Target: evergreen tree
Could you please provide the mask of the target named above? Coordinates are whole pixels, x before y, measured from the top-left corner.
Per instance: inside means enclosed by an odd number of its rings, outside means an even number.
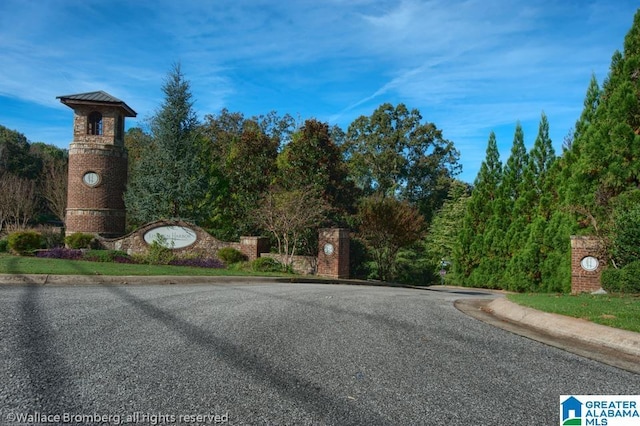
[[[7,172],[12,174],[21,178],[35,179],[41,171],[42,167],[42,160],[36,156],[30,155],[30,144],[24,134],[11,130],[4,126],[0,125],[0,174]]]
[[[427,233],[424,244],[428,262],[433,270],[438,270],[444,268],[448,270],[447,281],[455,282],[456,277],[459,275],[455,268],[459,265],[451,263],[460,249],[459,245],[460,237],[460,233],[463,229],[465,214],[467,210],[467,206],[470,200],[471,187],[467,184],[460,181],[454,181],[450,188],[448,196],[443,205],[434,217]]]
[[[533,194],[532,207],[535,206],[537,199],[537,214],[546,219],[550,217],[552,205],[557,201],[551,175],[552,168],[557,159],[553,146],[552,141],[549,136],[549,125],[546,115],[542,113],[537,136],[529,156],[529,164],[528,168],[534,177],[532,184]]]
[[[610,221],[619,196],[640,186],[640,123],[640,42],[640,9],[635,15],[633,25],[625,39],[623,52],[615,52],[612,59],[609,75],[605,81],[597,102],[592,102],[596,94],[589,94],[586,102],[592,103],[585,110],[581,119],[585,123],[576,134],[574,145],[577,145],[568,172],[570,176],[569,182],[565,186],[566,198],[571,208],[581,216],[581,223],[593,231],[599,232],[606,228]],[[593,104],[598,105],[593,113]]]
[[[519,198],[523,188],[522,184],[526,166],[528,162],[528,155],[525,147],[523,130],[519,121],[516,126],[513,143],[511,149],[510,156],[507,161],[504,168],[503,177],[500,196],[511,212],[516,200]]]
[[[203,171],[199,161],[198,122],[193,106],[190,84],[181,72],[180,65],[175,65],[169,73],[162,89],[165,96],[163,104],[151,121],[151,133],[153,142],[145,148],[140,158],[134,166],[125,197],[128,212],[132,221],[139,224],[163,218],[175,218],[188,219],[197,222],[200,217],[200,209],[207,180],[202,178]]]
[[[505,286],[510,289],[519,291],[528,290],[534,290],[539,287],[541,280],[541,275],[539,267],[544,258],[543,249],[543,238],[546,222],[551,213],[551,205],[554,199],[550,186],[548,176],[555,160],[555,154],[549,134],[549,127],[546,115],[542,113],[538,133],[534,145],[529,154],[527,163],[523,173],[523,179],[518,192],[518,198],[515,202],[514,207],[515,214],[508,233],[510,237],[507,268],[505,275]]]
[[[485,159],[475,180],[472,194],[467,204],[461,230],[459,236],[459,242],[453,261],[453,266],[458,280],[466,285],[479,286],[485,285],[488,277],[478,270],[481,265],[492,261],[495,255],[492,251],[494,237],[500,238],[491,227],[495,226],[494,215],[502,181],[502,164],[499,157],[495,133],[491,132],[488,142]]]

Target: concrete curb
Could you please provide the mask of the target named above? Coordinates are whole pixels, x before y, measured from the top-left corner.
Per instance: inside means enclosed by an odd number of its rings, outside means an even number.
[[[640,356],[640,333],[618,329],[597,324],[584,320],[556,314],[547,313],[519,305],[504,298],[497,298],[490,302],[487,307],[491,314],[499,318],[538,329],[557,337],[575,339],[591,344],[601,346],[635,356]]]
[[[185,284],[242,284],[263,283],[336,284],[363,285],[376,286],[409,287],[407,286],[371,281],[326,278],[322,277],[310,277],[244,276],[121,276],[97,275],[60,275],[38,274],[0,274],[0,285],[124,285],[147,285],[151,284],[162,285]]]
[[[275,280],[281,278],[271,277],[258,277],[244,276],[240,277],[230,276],[118,276],[96,275],[58,275],[36,274],[21,274],[17,275],[3,274],[0,277],[0,285],[116,285],[157,284],[188,284],[201,283],[205,284],[214,283],[242,283],[261,282]]]
[[[408,288],[427,290],[431,288],[424,286],[416,286],[387,282],[369,280],[345,279],[316,276],[197,276],[169,276],[165,275],[149,276],[120,276],[98,275],[60,275],[38,274],[0,274],[0,285],[106,285],[167,284],[212,284],[271,283],[320,284],[335,284]]]

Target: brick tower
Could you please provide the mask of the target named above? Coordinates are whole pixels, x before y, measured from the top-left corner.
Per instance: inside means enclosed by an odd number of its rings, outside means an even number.
[[[66,235],[78,232],[97,234],[106,237],[113,237],[125,234],[125,218],[126,214],[123,196],[126,188],[128,161],[124,143],[124,117],[135,117],[137,113],[122,101],[102,91],[92,92],[58,97],[61,102],[74,110],[74,120],[73,141],[70,145],[69,154],[68,190],[66,216]]]

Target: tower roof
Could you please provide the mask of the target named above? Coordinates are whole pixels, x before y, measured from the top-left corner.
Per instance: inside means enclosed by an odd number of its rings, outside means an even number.
[[[96,91],[92,92],[88,92],[84,93],[60,96],[56,97],[58,99],[64,104],[72,108],[75,105],[101,105],[120,106],[124,111],[126,116],[131,117],[135,117],[137,113],[121,100],[103,91]]]

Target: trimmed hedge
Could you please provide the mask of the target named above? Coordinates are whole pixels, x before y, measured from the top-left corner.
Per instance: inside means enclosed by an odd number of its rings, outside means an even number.
[[[43,246],[43,240],[41,234],[34,231],[19,231],[11,233],[8,237],[8,247],[11,251],[20,255],[30,255]]]
[[[620,269],[608,268],[603,271],[601,278],[601,285],[606,291],[616,293],[640,293],[640,261],[634,261]]]

